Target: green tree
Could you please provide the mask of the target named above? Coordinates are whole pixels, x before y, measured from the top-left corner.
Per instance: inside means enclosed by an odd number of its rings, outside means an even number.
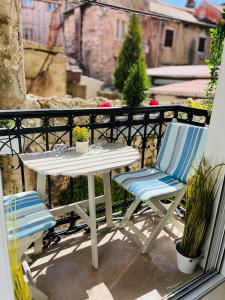
[[[145,100],[146,96],[146,92],[149,86],[149,82],[146,71],[146,65],[143,60],[144,59],[139,59],[131,68],[129,72],[129,74],[125,82],[123,90],[123,98],[129,106],[134,107],[139,105]]]
[[[116,70],[114,74],[115,80],[115,85],[119,91],[123,91],[124,84],[129,74],[130,69],[140,58],[144,60],[144,56],[143,45],[141,30],[141,25],[139,16],[132,14],[130,17],[128,33],[124,41],[119,57],[118,65]]]
[[[206,94],[207,98],[205,102],[205,103],[208,107],[209,111],[211,111],[213,107],[213,104],[219,76],[219,72],[221,63],[223,50],[224,46],[225,32],[225,10],[224,8],[222,15],[222,17],[223,21],[218,24],[215,28],[211,28],[210,31],[210,36],[211,40],[210,51],[209,59],[206,60],[206,62],[210,71],[210,79],[206,90]]]

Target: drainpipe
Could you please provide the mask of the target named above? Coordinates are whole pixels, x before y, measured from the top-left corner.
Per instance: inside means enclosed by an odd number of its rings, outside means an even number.
[[[158,67],[159,65],[160,48],[161,44],[162,28],[162,20],[160,20],[159,25],[159,30],[157,42],[156,56],[155,63],[155,67]]]

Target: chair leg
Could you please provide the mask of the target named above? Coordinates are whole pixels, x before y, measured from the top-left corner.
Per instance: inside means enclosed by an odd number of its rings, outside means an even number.
[[[127,222],[131,217],[137,207],[140,203],[141,202],[140,200],[136,198],[131,205],[123,218],[119,226],[119,228],[123,228],[126,227]]]
[[[182,199],[184,194],[184,191],[182,191],[179,195],[175,197],[175,200],[171,205],[163,217],[163,218],[152,233],[149,238],[147,242],[144,246],[142,250],[142,254],[144,254],[148,253],[150,248],[164,227],[168,222],[169,218],[170,219],[176,208]]]
[[[22,265],[23,269],[28,281],[28,287],[29,289],[33,300],[48,300],[48,296],[41,291],[36,285],[35,281],[33,277],[29,266],[26,259],[26,255],[23,255],[22,260]]]
[[[31,284],[33,283],[28,283],[28,286],[30,290],[31,295],[33,300],[48,300],[48,296],[41,291],[41,290],[36,287],[38,286]]]

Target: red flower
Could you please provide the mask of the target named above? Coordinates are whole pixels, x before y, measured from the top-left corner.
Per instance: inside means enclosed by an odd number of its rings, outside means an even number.
[[[159,101],[155,99],[151,99],[153,100],[150,100],[149,105],[159,105]]]
[[[109,102],[101,102],[103,103],[99,104],[99,107],[102,108],[108,107],[112,107],[111,103]]]

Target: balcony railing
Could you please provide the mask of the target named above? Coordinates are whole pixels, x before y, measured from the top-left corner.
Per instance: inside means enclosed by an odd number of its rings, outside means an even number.
[[[88,127],[91,134],[91,144],[96,140],[100,140],[104,143],[122,143],[133,146],[139,149],[141,159],[137,168],[141,168],[153,164],[163,136],[167,124],[173,120],[190,124],[205,126],[209,124],[210,118],[206,110],[192,108],[179,105],[173,105],[169,106],[147,107],[133,108],[125,107],[121,108],[93,109],[72,109],[50,110],[20,110],[0,111],[0,122],[4,127],[0,129],[0,154],[12,153],[14,160],[14,164],[12,172],[20,172],[21,190],[25,191],[27,186],[24,166],[18,155],[20,153],[25,153],[35,151],[47,151],[52,150],[57,143],[63,143],[70,147],[74,145],[72,130],[76,125]],[[45,238],[46,244],[59,241],[59,235],[73,233],[83,228],[87,225],[77,225],[78,216],[72,213],[71,215],[62,217],[57,220],[57,227],[61,225],[61,231],[51,230]],[[47,182],[47,196],[46,200],[49,208],[53,207],[52,188],[52,179],[48,175]],[[128,195],[124,194],[124,201],[117,202],[113,204],[113,209],[124,212],[129,202]],[[73,198],[74,179],[70,179],[68,190]],[[104,207],[98,207],[97,212],[101,217],[104,212]],[[152,150],[152,157],[148,157],[150,147]],[[17,157],[18,162],[15,167],[15,157]]]

